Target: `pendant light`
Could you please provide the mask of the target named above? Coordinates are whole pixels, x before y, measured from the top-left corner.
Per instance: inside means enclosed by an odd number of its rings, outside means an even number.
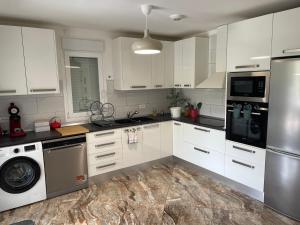
[[[141,5],[141,9],[146,18],[146,27],[144,31],[144,36],[142,39],[135,41],[132,45],[132,49],[135,54],[158,54],[160,53],[162,49],[162,45],[160,41],[151,38],[151,37],[149,33],[148,24],[148,16],[153,8],[153,6],[151,5],[146,5]]]

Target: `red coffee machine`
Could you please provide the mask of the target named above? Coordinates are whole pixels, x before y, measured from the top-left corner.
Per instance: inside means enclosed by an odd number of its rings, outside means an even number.
[[[21,117],[18,115],[20,111],[18,107],[13,103],[11,103],[9,109],[8,107],[8,111],[10,115],[10,137],[21,137],[26,135],[26,133],[22,130],[21,125]]]

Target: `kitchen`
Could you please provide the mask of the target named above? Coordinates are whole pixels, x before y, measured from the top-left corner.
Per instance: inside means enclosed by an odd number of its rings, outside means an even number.
[[[294,1],[268,0],[261,2],[240,3],[233,1],[220,7],[216,1],[191,1],[188,8],[179,2],[155,2],[141,5],[138,1],[111,1],[105,8],[96,2],[78,1],[73,6],[69,1],[19,2],[1,1],[0,50],[0,224],[11,225],[56,224],[299,224],[300,214],[298,201],[300,181],[297,173],[300,169],[299,156],[299,88],[300,60],[298,23],[300,16],[300,4]],[[238,6],[232,11],[232,4]]]

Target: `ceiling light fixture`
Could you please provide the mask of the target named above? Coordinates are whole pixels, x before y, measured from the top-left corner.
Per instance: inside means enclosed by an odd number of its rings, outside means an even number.
[[[138,40],[132,44],[132,49],[135,54],[158,54],[161,52],[162,48],[162,43],[159,41],[151,38],[148,27],[148,15],[150,15],[151,11],[153,8],[153,6],[151,5],[145,4],[147,5],[141,5],[141,10],[145,16],[146,18],[146,26],[144,32],[144,36],[142,39]]]

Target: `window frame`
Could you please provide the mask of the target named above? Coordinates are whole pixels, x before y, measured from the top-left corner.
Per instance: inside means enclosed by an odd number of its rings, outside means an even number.
[[[72,88],[71,79],[70,57],[96,58],[97,58],[98,64],[98,69],[99,91],[100,102],[104,103],[107,101],[106,86],[106,79],[104,78],[103,71],[103,55],[100,53],[91,52],[73,51],[65,51],[64,54],[64,63],[65,75],[64,90],[64,94],[66,117],[66,122],[88,122],[91,114],[90,112],[83,112],[75,113],[73,110]]]

